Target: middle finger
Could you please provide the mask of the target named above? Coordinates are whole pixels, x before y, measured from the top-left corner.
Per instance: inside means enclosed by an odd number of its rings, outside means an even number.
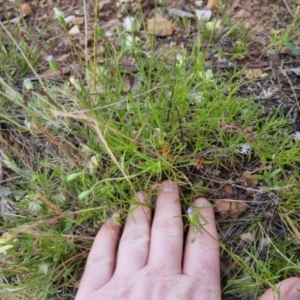
[[[169,272],[170,270],[177,274],[181,273],[183,238],[183,222],[181,216],[181,208],[179,198],[179,189],[175,183],[168,181],[162,182],[161,190],[158,196],[153,223],[151,231],[151,237],[150,250],[148,264],[155,266],[153,267],[162,268]]]

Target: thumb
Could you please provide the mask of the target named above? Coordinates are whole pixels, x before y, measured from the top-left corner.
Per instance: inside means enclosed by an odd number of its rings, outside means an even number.
[[[275,290],[269,289],[263,294],[259,300],[300,300],[300,278],[295,277],[291,277],[282,281],[275,285],[278,289]]]

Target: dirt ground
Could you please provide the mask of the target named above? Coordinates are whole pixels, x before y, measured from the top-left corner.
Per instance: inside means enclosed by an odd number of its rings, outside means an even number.
[[[30,22],[37,29],[43,28],[43,39],[47,40],[56,36],[60,32],[59,23],[54,21],[53,7],[57,7],[63,12],[65,16],[75,16],[77,20],[72,22],[67,26],[70,28],[76,24],[79,28],[79,33],[74,36],[74,40],[82,43],[85,38],[84,25],[84,20],[80,19],[84,16],[85,9],[79,0],[53,0],[49,1],[43,0],[30,0],[26,1],[8,0],[0,9],[0,21],[5,23],[9,21],[13,23],[25,18],[27,22]],[[268,34],[271,29],[277,30],[283,28],[292,21],[299,0],[225,0],[223,5],[219,7],[218,13],[222,13],[225,9],[230,12],[230,19],[235,20],[244,24],[247,30],[253,29],[257,32]],[[138,3],[132,0],[121,0],[122,6],[117,7],[118,0],[105,0],[100,2],[98,9],[99,25],[106,31],[111,31],[112,28],[121,23],[125,15],[135,16],[140,20],[146,20],[152,17],[156,12],[165,14],[172,9],[178,9],[188,13],[195,14],[196,9],[205,9],[208,1],[195,1],[191,0],[187,1],[159,0],[155,6],[154,1],[145,0]],[[177,40],[188,37],[189,35],[193,36],[195,32],[195,19],[191,18],[191,27],[189,32],[180,28],[176,28],[172,35],[169,35],[165,40]],[[91,31],[94,20],[96,9],[94,0],[87,0],[86,2],[88,33],[90,39]],[[70,50],[65,39],[59,40],[56,39],[56,46],[53,53],[66,53]],[[117,43],[117,41],[111,38],[111,43]]]

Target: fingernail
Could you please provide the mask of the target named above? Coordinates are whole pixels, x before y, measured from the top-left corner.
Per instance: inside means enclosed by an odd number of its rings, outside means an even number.
[[[143,192],[137,192],[136,194],[136,198],[138,201],[138,202],[142,204],[143,203],[147,202],[146,194]]]
[[[177,187],[175,183],[170,181],[164,181],[161,186],[162,191],[167,192],[173,192]]]
[[[104,223],[107,228],[110,229],[111,229],[118,226],[117,222],[118,223],[116,218],[113,216],[110,218]]]

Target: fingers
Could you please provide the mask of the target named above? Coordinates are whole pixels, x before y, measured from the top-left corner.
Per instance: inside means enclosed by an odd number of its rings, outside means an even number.
[[[126,221],[125,226],[119,246],[116,270],[116,275],[124,275],[133,274],[137,270],[141,269],[147,264],[149,249],[150,229],[151,215],[151,211],[149,207],[142,205],[145,201],[145,196],[140,191],[136,196],[141,205],[132,205],[130,210],[132,212],[128,214]]]
[[[276,290],[268,289],[261,297],[259,300],[300,300],[300,278],[293,277],[282,281],[275,285],[280,289]]]
[[[95,239],[87,260],[86,267],[82,278],[80,282],[80,286],[75,300],[83,299],[87,299],[87,295],[91,294],[92,292],[97,290],[106,284],[110,279],[114,271],[115,265],[115,257],[116,249],[118,241],[120,228],[112,224],[112,222],[108,222],[102,226]]]
[[[175,183],[168,181],[162,183],[160,192],[157,199],[156,208],[151,233],[151,237],[150,250],[148,264],[158,268],[163,267],[164,271],[181,274],[181,271],[183,237],[183,224],[181,216],[181,208],[179,200],[179,190]]]
[[[213,210],[210,203],[205,198],[199,198],[194,203],[195,207],[200,208],[196,212],[199,216],[200,227],[198,229],[191,225],[189,229],[186,241],[185,251],[183,265],[183,274],[188,275],[196,279],[207,282],[208,286],[212,282],[216,283],[220,282],[220,263],[218,238]],[[220,291],[216,292],[220,295]],[[219,284],[217,289],[220,289]]]

